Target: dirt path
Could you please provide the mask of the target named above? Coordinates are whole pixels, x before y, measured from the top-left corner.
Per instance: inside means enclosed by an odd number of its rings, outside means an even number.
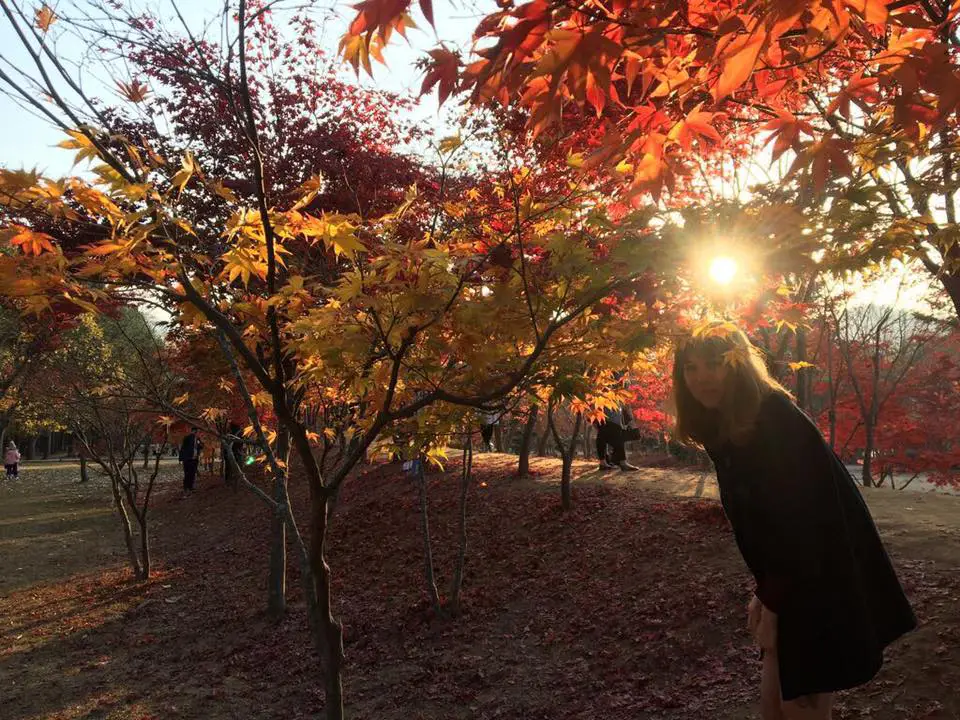
[[[346,486],[330,542],[339,614],[346,628],[348,710],[350,719],[407,720],[604,718],[608,720],[742,720],[755,717],[756,656],[743,629],[742,606],[750,585],[718,507],[711,475],[651,468],[634,474],[596,473],[591,463],[578,463],[573,514],[558,513],[558,461],[533,460],[534,480],[513,478],[515,458],[493,454],[476,457],[477,480],[471,491],[465,618],[435,620],[422,594],[422,547],[413,485],[392,467],[374,467]],[[269,516],[251,495],[231,493],[216,480],[202,479],[198,495],[181,502],[176,463],[165,468],[154,514],[156,577],[143,585],[128,580],[120,535],[103,479],[79,486],[75,466],[27,467],[18,484],[0,484],[0,695],[4,720],[259,720],[315,717],[322,698],[294,566],[290,569],[288,617],[276,627],[262,613]],[[959,498],[876,490],[865,495],[922,621],[921,629],[892,648],[882,674],[868,686],[840,698],[837,720],[960,719],[960,604]],[[430,478],[430,502],[434,547],[440,583],[447,582],[456,543],[456,466]]]

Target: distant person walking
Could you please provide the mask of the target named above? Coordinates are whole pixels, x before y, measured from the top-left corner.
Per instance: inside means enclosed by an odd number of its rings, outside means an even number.
[[[763,357],[741,330],[719,323],[677,346],[673,375],[678,440],[705,447],[715,466],[722,504],[743,559],[757,582],[748,610],[748,625],[762,653],[761,712],[763,720],[830,720],[834,692],[865,684],[881,669],[884,647],[916,626],[916,619],[898,580],[867,507],[849,473],[824,440],[816,425],[797,407],[784,389],[769,376]]]
[[[496,413],[483,413],[481,416],[480,430],[483,450],[487,452],[492,452],[493,448],[492,442],[496,426],[499,422],[499,415]]]
[[[21,457],[21,455],[13,441],[10,441],[5,452],[4,461],[7,480],[18,478],[18,467]]]
[[[179,460],[183,467],[184,474],[183,487],[186,494],[192,493],[195,484],[196,476],[201,454],[203,448],[203,444],[198,435],[199,428],[192,426],[190,434],[185,436],[180,447]]]

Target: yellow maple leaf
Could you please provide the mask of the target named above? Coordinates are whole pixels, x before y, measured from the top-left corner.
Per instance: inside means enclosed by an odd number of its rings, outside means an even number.
[[[78,151],[74,159],[74,165],[78,164],[84,160],[94,158],[98,156],[98,150],[88,135],[80,130],[68,130],[67,133],[71,138],[58,143],[58,147],[66,149],[76,149]]]
[[[728,367],[737,368],[746,365],[749,359],[748,354],[745,349],[737,347],[723,353],[723,358],[724,364],[730,366]]]
[[[334,251],[336,256],[344,255],[353,261],[357,252],[366,249],[361,240],[355,235],[353,227],[349,223],[337,224],[330,223],[327,237],[324,238],[325,244]]]
[[[462,138],[459,132],[455,135],[446,137],[440,140],[438,147],[440,152],[443,154],[448,154],[453,152],[463,144]]]
[[[178,191],[178,198],[185,186],[197,171],[195,159],[191,152],[187,151],[181,161],[181,169],[174,176],[171,181],[171,189],[175,187]]]

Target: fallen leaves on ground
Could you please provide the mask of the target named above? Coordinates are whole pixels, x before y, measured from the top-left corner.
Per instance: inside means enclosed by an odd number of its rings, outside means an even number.
[[[537,461],[534,480],[517,480],[507,456],[489,455],[475,458],[476,475],[468,497],[468,548],[462,617],[435,617],[423,591],[423,552],[415,485],[395,464],[366,467],[346,484],[331,529],[330,553],[338,615],[345,627],[345,694],[349,718],[606,718],[714,718],[728,720],[753,717],[759,672],[758,658],[745,629],[745,607],[751,587],[718,504],[708,500],[681,500],[646,490],[643,471],[627,482],[576,484],[573,512],[559,511],[558,461]],[[291,552],[287,618],[275,626],[264,615],[269,514],[257,499],[205,477],[196,496],[181,501],[174,477],[162,486],[154,515],[157,576],[145,584],[131,584],[120,553],[112,567],[10,591],[0,602],[0,681],[8,697],[5,718],[80,718],[315,718],[323,704],[322,680],[309,639],[295,553]],[[874,683],[839,698],[836,718],[954,718],[960,710],[953,688],[959,679],[956,566],[925,559],[912,543],[908,557],[892,551],[924,626],[889,651],[888,663]],[[428,476],[433,549],[441,592],[448,588],[456,552],[457,465]],[[54,495],[66,482],[49,480],[30,493],[1,497],[3,525],[16,524],[17,503]],[[105,487],[81,490],[87,506],[103,505]],[[11,563],[42,562],[22,546],[18,560],[0,559],[5,577]],[[300,516],[305,518],[305,496],[294,482]],[[82,544],[62,551],[83,553]]]

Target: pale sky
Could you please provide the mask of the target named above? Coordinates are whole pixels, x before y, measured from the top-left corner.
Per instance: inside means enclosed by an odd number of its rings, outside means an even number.
[[[416,12],[413,16],[420,28],[407,31],[409,43],[398,36],[394,37],[385,54],[387,66],[374,62],[374,79],[369,78],[362,70],[358,83],[416,97],[423,77],[414,66],[414,62],[441,39],[451,48],[460,48],[465,56],[470,45],[471,33],[481,15],[472,2],[435,2],[436,32]],[[0,165],[16,168],[36,167],[53,175],[69,174],[73,155],[55,147],[64,137],[49,121],[23,109],[5,95],[0,95],[0,117],[3,121],[0,136]],[[340,0],[323,0],[311,14],[322,31],[323,45],[334,58],[339,41],[350,19],[354,16],[353,3]],[[112,91],[113,83],[107,73],[129,80],[122,66],[104,69],[98,57],[86,58],[84,71],[76,75],[84,89],[101,96]],[[199,35],[222,10],[223,0],[180,0],[179,7],[192,31]],[[423,98],[412,114],[416,121],[433,126],[441,136],[445,134],[444,109],[439,109],[435,92]],[[0,23],[0,54],[19,65],[29,66],[30,58],[21,48],[19,39],[5,18]],[[84,61],[88,49],[63,32],[65,28],[54,23],[50,32],[57,40],[57,52],[75,64]],[[133,3],[139,7],[151,7],[174,28],[181,28],[169,0]],[[62,12],[67,15],[71,2],[51,2],[50,6],[63,8]],[[345,76],[355,78],[352,68],[344,65]],[[39,7],[41,3],[26,3],[29,8]],[[214,33],[219,36],[218,25],[214,24]],[[299,4],[291,1],[287,6]]]

